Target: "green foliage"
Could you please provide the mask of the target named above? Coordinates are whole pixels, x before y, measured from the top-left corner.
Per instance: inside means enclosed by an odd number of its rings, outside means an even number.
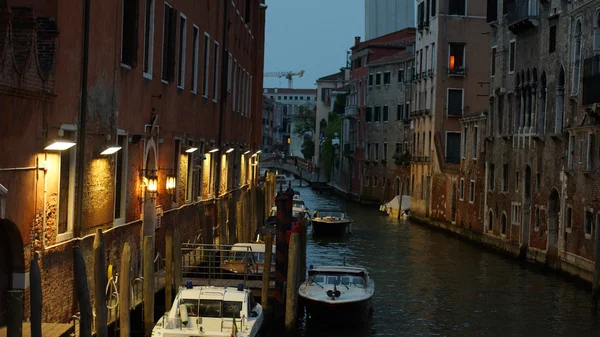
[[[293,117],[294,123],[293,133],[297,136],[301,137],[308,133],[314,135],[316,128],[316,111],[308,106],[299,106],[299,112]]]
[[[335,148],[332,144],[332,140],[336,133],[340,139],[340,147],[342,142],[341,137],[341,133],[342,119],[338,114],[334,113],[330,113],[328,117],[328,123],[327,127],[324,132],[325,137],[322,149],[322,155],[323,163],[325,171],[327,177],[329,177],[334,163]]]
[[[337,113],[338,114],[343,114],[345,110],[346,104],[346,99],[348,95],[349,94],[346,94],[342,95],[337,95],[334,103],[333,112]]]
[[[307,139],[306,138],[302,144],[301,151],[303,155],[304,158],[308,160],[312,160],[312,158],[314,155],[314,141],[310,138]]]

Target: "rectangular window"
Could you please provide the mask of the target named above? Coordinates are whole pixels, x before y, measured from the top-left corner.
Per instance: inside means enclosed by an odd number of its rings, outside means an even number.
[[[588,208],[585,209],[584,222],[584,233],[586,237],[586,238],[591,236],[594,221],[594,217],[593,210],[594,209]]]
[[[593,159],[595,147],[595,134],[591,133],[588,136],[587,148],[586,169],[588,171],[592,171],[594,167],[593,162],[594,164],[594,157]]]
[[[541,213],[540,209],[538,205],[535,206],[534,222],[534,226],[535,228],[539,228],[541,223],[541,217],[540,213]]]
[[[475,199],[475,180],[470,180],[469,191],[469,203],[474,203]]]
[[[186,16],[182,13],[180,13],[179,41],[178,72],[178,81],[177,86],[182,89],[184,88],[185,74],[185,65],[186,43]]]
[[[572,205],[567,205],[565,223],[566,223],[566,227],[567,229],[571,229],[572,227]]]
[[[379,143],[375,143],[374,145],[375,156],[374,156],[376,161],[380,160],[379,159]]]
[[[496,68],[496,55],[497,49],[494,45],[491,50],[491,66],[490,70],[491,72],[491,76],[495,76]]]
[[[373,74],[369,74],[368,81],[368,85],[369,87],[373,86]]]
[[[447,111],[448,115],[455,116],[461,116],[463,112],[463,89],[448,89],[448,96]]]
[[[450,43],[449,46],[450,51],[448,68],[450,74],[465,74],[465,44],[459,43]]]
[[[449,164],[460,164],[461,139],[461,132],[446,132],[446,162]]]
[[[381,107],[377,106],[374,109],[374,121],[376,122],[380,122],[381,120]]]
[[[556,38],[557,26],[555,25],[553,26],[551,26],[549,32],[549,53],[553,53],[556,49]]]
[[[139,0],[123,0],[122,35],[121,63],[132,68],[137,66],[138,29],[138,14]]]
[[[74,209],[75,193],[75,187],[76,147],[71,148],[60,152],[59,190],[58,197],[57,242],[71,238],[73,234]],[[69,131],[69,136],[64,138],[69,139],[73,136]],[[67,132],[65,130],[65,136],[67,136]]]
[[[578,163],[583,163],[584,157],[584,140],[580,140],[580,143],[578,159]]]
[[[146,0],[145,17],[144,42],[144,59],[143,72],[149,76],[146,77],[152,78],[153,57],[154,45],[154,28],[155,6],[155,0]]]
[[[489,180],[488,184],[489,188],[489,191],[494,191],[495,187],[495,165],[493,164],[489,164]]]
[[[434,17],[437,13],[436,0],[432,0],[431,5],[431,16]]]
[[[366,159],[369,160],[369,157],[372,156],[371,151],[371,145],[372,144],[368,143],[367,144]]]
[[[215,41],[214,44],[214,60],[213,65],[214,63],[213,76],[213,101],[216,102],[218,101],[218,92],[219,64],[219,43]]]
[[[404,116],[404,110],[403,112],[404,106],[402,104],[398,104],[397,107],[397,120],[399,121],[404,119],[403,114]]]
[[[127,178],[127,159],[128,143],[126,135],[117,135],[117,146],[122,148],[116,152],[114,160],[115,171],[114,208],[114,220],[120,219],[119,224],[123,224],[125,216],[126,204]]]
[[[503,172],[502,191],[504,192],[508,192],[508,188],[509,182],[508,184],[509,178],[509,169],[507,164],[504,164],[503,167]]]
[[[449,4],[448,13],[450,15],[465,15],[466,11],[466,0],[449,0]]]
[[[509,73],[513,73],[515,71],[516,53],[516,42],[515,40],[511,40],[510,42],[509,53]]]
[[[389,85],[391,80],[391,72],[387,71],[389,72],[384,72],[383,77],[383,84],[385,85]]]
[[[397,144],[396,142],[395,149],[395,154],[399,154],[402,153],[402,143],[398,142]]]
[[[573,165],[574,159],[573,161],[574,153],[574,148],[575,138],[574,136],[570,136],[569,138],[568,151],[568,157],[567,168],[569,169],[573,169]]]
[[[432,43],[431,48],[431,67],[432,73],[435,73],[435,43]]]
[[[383,157],[382,157],[384,161],[387,161],[387,153],[388,149],[387,142],[384,142],[383,145]]]
[[[378,185],[378,177],[376,176],[374,176],[372,177],[373,181],[372,186],[375,187],[379,186]]]
[[[367,122],[371,122],[372,120],[372,107],[366,107],[366,112],[365,121]]]
[[[381,85],[381,73],[377,73],[376,75],[376,79],[375,83],[377,86]]]
[[[238,65],[237,61],[234,61],[233,70],[232,69],[233,75],[233,83],[232,106],[233,111],[237,110],[236,109],[237,89],[237,79]],[[281,100],[281,96],[278,96],[278,100]],[[284,96],[284,101],[286,98],[286,96]],[[288,107],[284,107],[285,110]]]
[[[473,129],[473,145],[472,143],[473,149],[472,158],[475,159],[477,158],[478,152],[478,127],[476,124]]]
[[[203,84],[202,93],[204,97],[208,97],[209,89],[209,69],[210,69],[209,65],[210,55],[210,36],[209,34],[205,32],[204,43],[204,55],[203,62],[204,60],[203,69]]]
[[[370,178],[369,176],[365,176],[364,180],[365,184],[365,187],[369,187],[369,182]]]
[[[512,203],[511,208],[511,220],[512,224],[519,225],[521,221],[520,222],[521,216],[521,204],[519,203]]]
[[[386,104],[384,107],[383,105],[383,122],[387,122],[388,120],[389,108]]]
[[[461,201],[464,200],[464,196],[465,184],[464,178],[461,178],[460,183],[460,187],[459,198]]]
[[[404,81],[404,69],[399,69],[398,72],[398,83],[403,83]]]
[[[467,140],[468,128],[466,127],[464,127],[463,136],[463,150],[462,157],[464,160],[467,156],[467,148],[468,150],[467,144]]]
[[[193,41],[192,60],[192,64],[191,89],[192,93],[197,93],[198,85],[198,67],[199,45],[199,29],[197,25],[193,25]]]
[[[232,55],[233,54],[229,53],[228,58],[228,68],[227,87],[227,91],[230,92],[232,91],[232,87],[233,61]],[[271,99],[274,99],[273,95],[272,97],[271,95]]]
[[[174,81],[175,73],[175,63],[176,41],[176,33],[177,11],[172,8],[167,2],[164,5],[163,30],[163,39],[162,62],[162,70],[161,79],[166,82],[170,82]]]
[[[518,192],[519,190],[520,178],[520,174],[517,170],[517,172],[515,172],[515,191]]]

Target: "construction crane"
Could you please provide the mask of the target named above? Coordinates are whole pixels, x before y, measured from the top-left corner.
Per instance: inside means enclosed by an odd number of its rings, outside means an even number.
[[[292,89],[293,87],[293,77],[296,76],[302,77],[306,71],[302,70],[298,72],[291,72],[293,71],[285,72],[268,72],[264,73],[264,77],[269,77],[286,78],[288,81],[288,88]]]

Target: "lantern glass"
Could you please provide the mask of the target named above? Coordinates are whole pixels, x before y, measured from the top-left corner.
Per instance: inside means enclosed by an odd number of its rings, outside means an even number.
[[[157,181],[157,177],[150,177],[149,176],[148,181],[147,191],[152,193],[156,193],[157,191],[158,182]]]

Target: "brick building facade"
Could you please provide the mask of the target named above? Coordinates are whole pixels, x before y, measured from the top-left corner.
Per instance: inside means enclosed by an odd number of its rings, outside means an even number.
[[[0,103],[3,107],[0,158],[0,179],[3,208],[0,230],[11,245],[3,245],[0,255],[13,257],[5,267],[12,273],[0,272],[0,292],[3,297],[7,289],[27,288],[27,263],[35,250],[41,254],[45,322],[66,321],[77,309],[73,286],[72,247],[81,246],[88,266],[88,277],[93,293],[91,249],[94,231],[104,230],[108,264],[119,265],[122,243],[129,242],[133,250],[132,275],[139,275],[140,243],[144,235],[154,236],[156,251],[164,255],[164,235],[168,229],[178,229],[184,242],[197,238],[206,243],[231,243],[250,239],[258,218],[242,224],[232,219],[249,213],[254,183],[256,156],[251,156],[261,143],[262,86],[265,10],[261,0],[208,1],[199,3],[176,0],[167,2],[155,0],[90,1],[88,43],[84,43],[84,2],[7,0],[5,8],[0,8]],[[75,145],[65,150],[51,150],[47,146],[56,139]],[[147,188],[155,177],[158,183],[156,195]],[[175,185],[166,189],[167,177],[175,179]],[[110,147],[118,151],[108,155],[104,151]]]

